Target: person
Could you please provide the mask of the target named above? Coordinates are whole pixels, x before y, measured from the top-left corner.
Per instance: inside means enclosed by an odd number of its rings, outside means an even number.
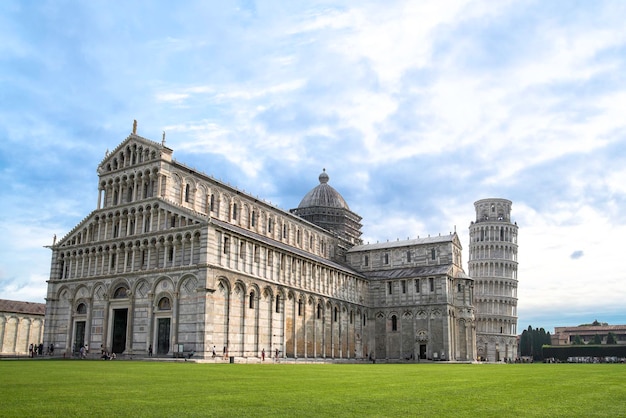
[[[113,351],[113,354],[112,352],[109,358],[109,360],[113,360],[116,359],[116,355]]]
[[[81,359],[85,359],[86,357],[86,350],[84,345],[80,347],[80,357]]]
[[[212,357],[215,358],[216,356],[216,348],[214,345],[212,353]]]
[[[262,354],[261,352],[262,360],[263,362],[265,359],[265,351],[266,350],[262,349]]]
[[[31,343],[29,347],[29,355],[32,359],[33,355],[33,343]]]
[[[275,350],[275,358],[277,362],[278,360],[279,354],[279,350],[277,347]]]
[[[149,357],[152,357],[153,353],[153,349],[151,343],[149,346],[148,353]]]
[[[55,344],[51,343],[49,348],[49,352],[51,356],[53,355],[54,351],[54,345]]]
[[[38,349],[39,355],[43,355],[44,354],[43,351],[43,343],[40,343],[39,346],[39,351]]]

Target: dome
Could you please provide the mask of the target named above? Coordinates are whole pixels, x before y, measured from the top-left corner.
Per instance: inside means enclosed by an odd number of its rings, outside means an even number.
[[[320,184],[307,193],[299,204],[298,209],[312,207],[322,207],[339,208],[349,210],[349,208],[343,197],[332,187],[328,185],[329,177],[325,170],[319,175]]]

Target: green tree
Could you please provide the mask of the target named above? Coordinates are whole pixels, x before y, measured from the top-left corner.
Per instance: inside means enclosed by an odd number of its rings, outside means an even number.
[[[573,345],[582,345],[583,343],[581,337],[579,335],[575,335],[574,338]]]
[[[612,332],[609,332],[607,338],[607,344],[617,344],[617,340],[615,336]]]
[[[596,333],[594,337],[593,336],[592,344],[596,344],[598,345],[602,344],[602,338]]]

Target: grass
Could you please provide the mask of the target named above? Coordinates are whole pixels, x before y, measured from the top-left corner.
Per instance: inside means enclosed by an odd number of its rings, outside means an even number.
[[[308,365],[273,364],[198,364],[187,362],[10,360],[0,362],[0,417],[49,416],[109,417],[114,416],[229,416],[286,416],[295,417],[318,416],[360,416],[503,417],[514,416],[535,417],[624,416],[626,412],[626,364],[525,364],[503,365],[467,364],[330,364]]]

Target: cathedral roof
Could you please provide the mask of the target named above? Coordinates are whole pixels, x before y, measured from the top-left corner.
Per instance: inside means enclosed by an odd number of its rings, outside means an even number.
[[[329,177],[325,170],[319,175],[319,180],[320,184],[307,193],[299,204],[298,208],[319,207],[339,208],[342,209],[350,210],[346,202],[339,192],[336,191],[333,187],[328,184]]]
[[[456,233],[452,233],[448,235],[431,236],[414,239],[382,242],[379,243],[358,245],[351,248],[349,252],[380,250],[424,244],[433,244],[445,242],[455,242],[460,246],[460,242]]]

